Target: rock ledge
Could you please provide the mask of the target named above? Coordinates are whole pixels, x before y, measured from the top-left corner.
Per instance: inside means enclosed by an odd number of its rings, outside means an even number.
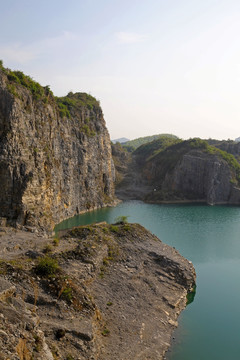
[[[2,244],[0,268],[0,325],[1,329],[0,346],[0,359],[44,359],[131,360],[162,359],[170,344],[171,335],[177,324],[177,317],[186,304],[186,295],[193,290],[195,283],[195,272],[192,264],[181,256],[176,250],[164,244],[156,237],[138,224],[125,224],[109,225],[102,223],[94,225],[75,228],[62,234],[55,240],[30,233],[6,228],[1,237]],[[43,266],[44,260],[48,268]]]

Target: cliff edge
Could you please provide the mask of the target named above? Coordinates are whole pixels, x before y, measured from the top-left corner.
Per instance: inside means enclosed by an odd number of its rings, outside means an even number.
[[[9,223],[39,227],[51,229],[57,223],[66,218],[90,209],[112,204],[114,200],[114,166],[111,155],[111,148],[109,136],[99,102],[90,95],[83,93],[70,93],[66,96],[61,98],[55,98],[48,86],[43,87],[21,72],[8,70],[1,65],[0,70],[0,198],[1,205],[0,217],[6,217]]]
[[[60,238],[52,239],[27,232],[15,230],[11,228],[1,228],[0,273],[0,308],[1,312],[0,323],[0,359],[33,359],[51,360],[55,359],[80,360],[158,360],[162,359],[170,345],[171,334],[177,325],[177,318],[181,310],[186,306],[187,296],[193,290],[195,283],[195,272],[192,264],[181,256],[176,250],[164,244],[140,225],[123,223],[112,225],[102,224],[79,227],[62,233]]]
[[[197,138],[184,141],[177,139],[171,139],[162,137],[162,138],[147,144],[141,146],[134,151],[127,167],[122,170],[121,179],[116,185],[116,193],[120,199],[139,199],[151,202],[167,202],[198,201],[210,204],[240,204],[240,173],[239,150],[238,144],[230,144],[227,142],[218,142],[214,145],[209,145],[208,142]]]
[[[42,360],[64,359],[69,360],[129,360],[162,359],[169,346],[172,332],[177,325],[177,316],[186,305],[187,295],[193,291],[195,283],[195,272],[193,266],[174,249],[164,244],[140,225],[120,223],[113,225],[101,224],[74,228],[52,239],[47,233],[35,231],[32,227],[51,230],[57,222],[84,211],[114,203],[114,184],[115,171],[112,159],[110,141],[99,102],[90,95],[83,93],[69,93],[66,97],[55,98],[48,85],[43,87],[21,72],[5,69],[0,61],[0,226],[1,247],[0,252],[0,359],[21,360],[37,359]]]

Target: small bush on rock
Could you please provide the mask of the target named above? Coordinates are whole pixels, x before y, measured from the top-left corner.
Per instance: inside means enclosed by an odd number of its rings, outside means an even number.
[[[38,264],[35,268],[36,275],[37,274],[41,276],[49,276],[53,275],[59,270],[59,266],[57,260],[52,258],[48,256],[44,256],[46,257],[41,258]]]
[[[124,224],[128,223],[128,216],[120,216],[115,219],[115,224]]]

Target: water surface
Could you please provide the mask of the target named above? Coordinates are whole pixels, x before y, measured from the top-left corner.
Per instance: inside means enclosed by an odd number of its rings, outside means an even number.
[[[162,205],[148,204],[137,201],[129,201],[121,204],[114,208],[107,208],[99,210],[76,217],[60,225],[63,228],[100,221],[113,222],[120,215],[129,216],[129,222],[138,222],[155,234],[163,241],[179,250],[181,254],[193,262],[197,273],[197,292],[193,303],[184,310],[179,319],[179,326],[174,335],[173,345],[168,355],[168,360],[231,360],[240,359],[240,268],[240,207],[228,206],[209,206],[201,204]]]

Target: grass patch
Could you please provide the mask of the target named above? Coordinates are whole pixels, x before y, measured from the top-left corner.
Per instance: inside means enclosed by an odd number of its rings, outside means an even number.
[[[59,240],[59,238],[56,234],[55,236],[52,242],[53,242],[53,244],[55,247],[59,245],[60,238]]]
[[[119,229],[120,230],[118,226],[114,225],[110,225],[109,228],[110,231],[114,233],[119,233]]]
[[[55,275],[58,270],[59,270],[59,266],[57,260],[51,257],[47,256],[45,256],[39,260],[39,262],[35,268],[35,271],[37,275],[44,276],[51,276]]]
[[[44,247],[43,251],[46,255],[47,254],[51,252],[52,250],[52,246],[49,244],[48,244]]]
[[[115,222],[116,226],[118,224],[124,224],[128,223],[128,217],[130,216],[118,216],[115,220]]]
[[[130,231],[131,228],[129,224],[124,224],[123,229],[125,231]]]
[[[66,287],[62,292],[61,297],[64,299],[69,303],[71,303],[73,298],[73,291],[71,287]]]
[[[103,227],[102,230],[103,232],[107,234],[108,232],[109,234],[109,229],[107,227]]]
[[[66,358],[66,360],[74,360],[73,356],[69,354],[68,354]]]
[[[105,327],[103,331],[102,332],[103,337],[104,336],[108,336],[110,334],[110,330],[109,329]]]

